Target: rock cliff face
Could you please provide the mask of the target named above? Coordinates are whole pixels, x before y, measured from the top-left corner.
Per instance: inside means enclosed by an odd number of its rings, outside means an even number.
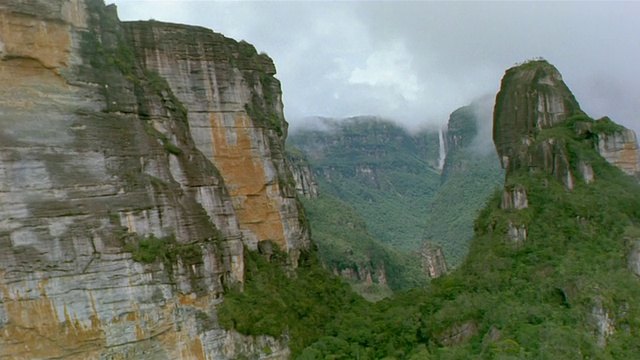
[[[299,224],[295,193],[282,154],[286,130],[273,63],[264,55],[258,55],[250,45],[236,42],[203,29],[156,23],[120,24],[114,6],[105,6],[102,0],[71,0],[50,2],[27,0],[0,2],[0,316],[0,358],[193,358],[222,359],[260,353],[266,345],[272,350],[270,358],[285,357],[288,351],[283,343],[269,338],[249,338],[222,330],[216,321],[216,306],[222,299],[225,286],[244,281],[243,246],[255,249],[259,241],[272,240],[295,256],[308,246],[308,230]]]
[[[260,241],[271,240],[284,249],[298,251],[308,246],[308,231],[300,227],[295,192],[292,187],[292,176],[285,165],[283,144],[287,131],[287,125],[283,118],[280,84],[274,77],[275,68],[270,58],[257,52],[253,46],[244,42],[239,43],[207,29],[151,21],[124,23],[127,38],[146,71],[158,74],[167,81],[172,91],[186,108],[189,127],[196,146],[221,172],[233,199],[243,237],[253,250]]]
[[[634,131],[627,129],[620,129],[610,134],[599,134],[597,145],[598,152],[610,163],[615,165],[627,174],[639,177],[640,173],[640,159],[637,139]]]
[[[542,171],[552,174],[564,183],[567,188],[571,189],[575,180],[575,175],[571,170],[570,160],[564,143],[552,136],[538,141],[534,141],[540,132],[579,115],[584,115],[573,95],[554,66],[543,60],[536,60],[508,69],[502,80],[501,89],[496,98],[494,117],[493,139],[503,167],[509,173],[519,169],[526,169],[532,171]],[[626,173],[637,177],[640,173],[640,161],[636,136],[633,131],[612,123],[608,118],[603,118],[593,124],[577,122],[575,126],[576,133],[595,137],[594,147],[608,162],[616,166]],[[591,181],[594,175],[589,163],[582,163],[579,170],[584,181]]]
[[[444,254],[441,247],[435,244],[425,242],[421,250],[421,255],[422,267],[424,272],[427,277],[431,279],[435,279],[447,273],[447,266]]]
[[[508,172],[525,167],[538,165],[536,159],[530,159],[527,149],[538,132],[545,128],[549,128],[573,115],[582,113],[578,103],[562,79],[561,75],[555,67],[543,60],[538,61],[531,61],[507,70],[502,80],[501,89],[497,96],[494,111],[493,139],[502,165]],[[552,156],[554,144],[548,144],[543,151],[549,150]]]
[[[305,155],[298,150],[292,148],[287,150],[288,163],[295,182],[295,187],[298,194],[307,198],[307,199],[318,198],[318,184],[312,169]]]

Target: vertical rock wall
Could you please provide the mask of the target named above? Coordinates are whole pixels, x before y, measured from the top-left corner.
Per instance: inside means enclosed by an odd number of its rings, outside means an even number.
[[[284,140],[288,128],[283,116],[279,81],[274,78],[275,68],[271,60],[266,55],[260,54],[249,44],[232,40],[207,29],[153,22],[125,23],[127,37],[146,70],[161,75],[187,109],[190,129],[198,149],[219,168],[232,196],[245,243],[254,250],[260,241],[270,240],[293,253],[307,247],[309,242],[308,230],[300,226],[292,176],[285,165],[284,154]]]
[[[493,139],[502,165],[508,172],[530,165],[528,147],[539,131],[550,127],[567,119],[573,115],[582,113],[578,103],[562,79],[561,75],[555,67],[544,60],[531,61],[507,70],[502,80],[500,91],[497,96],[494,111]]]
[[[286,134],[286,125],[257,127],[242,103],[236,117],[229,108],[216,115],[192,108],[185,91],[201,96],[200,88],[176,88],[177,96],[164,78],[141,65],[127,40],[114,6],[105,6],[102,0],[71,0],[49,1],[0,1],[0,358],[40,358],[231,359],[240,356],[259,356],[263,348],[271,348],[271,358],[287,357],[286,343],[265,337],[249,338],[220,329],[215,314],[226,286],[244,281],[243,241],[273,237],[294,253],[306,247],[308,235],[298,224],[293,187],[278,183],[286,173],[280,145]],[[264,98],[264,87],[240,86],[233,77],[221,77],[214,88],[231,90],[243,99]],[[241,146],[240,156],[224,164],[216,160],[217,154],[235,154],[234,149],[219,148],[222,140]],[[209,132],[210,147],[203,146],[198,119],[206,119],[222,132]],[[261,206],[248,208],[256,211],[255,218],[246,218],[247,204],[262,195]],[[245,171],[260,180],[256,183],[233,183]],[[229,181],[220,171],[235,163],[242,164]],[[201,49],[167,56],[205,57],[205,50]],[[265,56],[257,56],[268,66],[272,62]],[[257,189],[241,192],[252,185]]]
[[[638,144],[635,131],[627,129],[621,129],[610,134],[599,134],[597,145],[598,152],[610,163],[615,165],[627,174],[638,177],[640,174],[640,161]]]

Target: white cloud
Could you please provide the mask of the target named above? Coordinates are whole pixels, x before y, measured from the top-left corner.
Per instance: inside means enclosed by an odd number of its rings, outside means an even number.
[[[504,71],[513,64],[541,55],[557,66],[584,109],[593,116],[608,116],[640,131],[640,102],[635,100],[640,92],[640,43],[634,35],[640,33],[640,2],[480,2],[378,1],[343,2],[315,1],[202,1],[116,0],[122,19],[153,19],[204,26],[233,38],[246,40],[273,57],[282,84],[285,113],[294,128],[303,119],[315,116],[344,117],[359,115],[378,115],[393,118],[408,127],[417,128],[427,123],[443,125],[452,111],[487,93],[496,94]]]
[[[368,57],[364,68],[356,67],[351,73],[347,82],[350,84],[365,84],[372,87],[376,87],[399,94],[403,98],[408,101],[417,101],[422,90],[417,78],[413,71],[411,64],[413,59],[402,43],[394,43],[390,48],[376,51]]]

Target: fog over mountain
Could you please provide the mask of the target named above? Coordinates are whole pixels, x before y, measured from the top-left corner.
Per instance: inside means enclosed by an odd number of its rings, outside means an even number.
[[[640,65],[640,40],[634,35],[640,33],[640,3],[626,2],[415,2],[346,2],[276,1],[272,2],[119,0],[116,2],[122,20],[149,19],[205,26],[235,39],[245,39],[274,59],[283,88],[286,115],[293,128],[314,116],[336,117],[340,118],[358,115],[376,115],[391,118],[412,129],[429,124],[443,127],[452,111],[486,94],[496,94],[503,71],[516,63],[541,56],[562,69],[565,81],[592,117],[609,116],[616,121],[640,131]]]

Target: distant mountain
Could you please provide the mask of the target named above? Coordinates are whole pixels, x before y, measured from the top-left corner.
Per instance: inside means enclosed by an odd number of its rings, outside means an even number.
[[[425,241],[432,242],[441,245],[450,266],[457,266],[466,256],[469,244],[473,236],[473,224],[479,212],[485,205],[487,200],[503,181],[504,173],[500,168],[500,164],[491,140],[493,97],[486,97],[466,106],[458,109],[451,114],[445,136],[446,159],[441,177],[441,184],[431,202],[431,206],[427,214],[424,236]]]
[[[421,270],[417,257],[398,250],[382,242],[368,231],[365,221],[348,203],[325,191],[319,190],[316,178],[305,155],[293,147],[288,147],[286,153],[297,187],[299,195],[309,220],[314,242],[318,249],[318,253],[324,265],[332,272],[347,280],[355,290],[366,298],[375,301],[388,296],[394,291],[405,290],[426,284],[426,279]]]
[[[493,135],[499,157],[506,172],[503,190],[493,195],[475,221],[475,235],[466,259],[454,272],[431,282],[429,289],[411,291],[366,309],[359,308],[340,317],[341,321],[330,325],[330,334],[304,349],[302,359],[317,359],[340,355],[345,358],[468,359],[636,359],[640,351],[637,333],[640,328],[640,198],[638,146],[635,133],[605,118],[594,120],[585,115],[554,66],[537,59],[509,69],[505,74],[495,105]]]
[[[398,249],[417,251],[422,243],[424,224],[432,199],[440,184],[440,171],[437,167],[439,155],[438,131],[411,134],[390,121],[371,117],[358,117],[344,120],[319,119],[322,130],[300,130],[289,134],[288,144],[297,148],[306,155],[317,179],[320,191],[332,195],[349,204],[365,220],[367,228],[374,236]]]
[[[490,140],[491,128],[492,99],[486,98],[452,112],[447,129],[441,132],[434,130],[411,133],[387,120],[371,117],[360,117],[342,120],[318,119],[313,129],[299,130],[290,134],[289,144],[298,148],[307,157],[321,192],[334,196],[347,203],[361,216],[372,235],[395,248],[411,252],[415,257],[419,252],[427,254],[422,248],[426,241],[431,248],[441,246],[450,265],[457,265],[464,257],[473,234],[473,222],[490,195],[502,181],[504,175]],[[314,215],[309,218],[314,222]]]

